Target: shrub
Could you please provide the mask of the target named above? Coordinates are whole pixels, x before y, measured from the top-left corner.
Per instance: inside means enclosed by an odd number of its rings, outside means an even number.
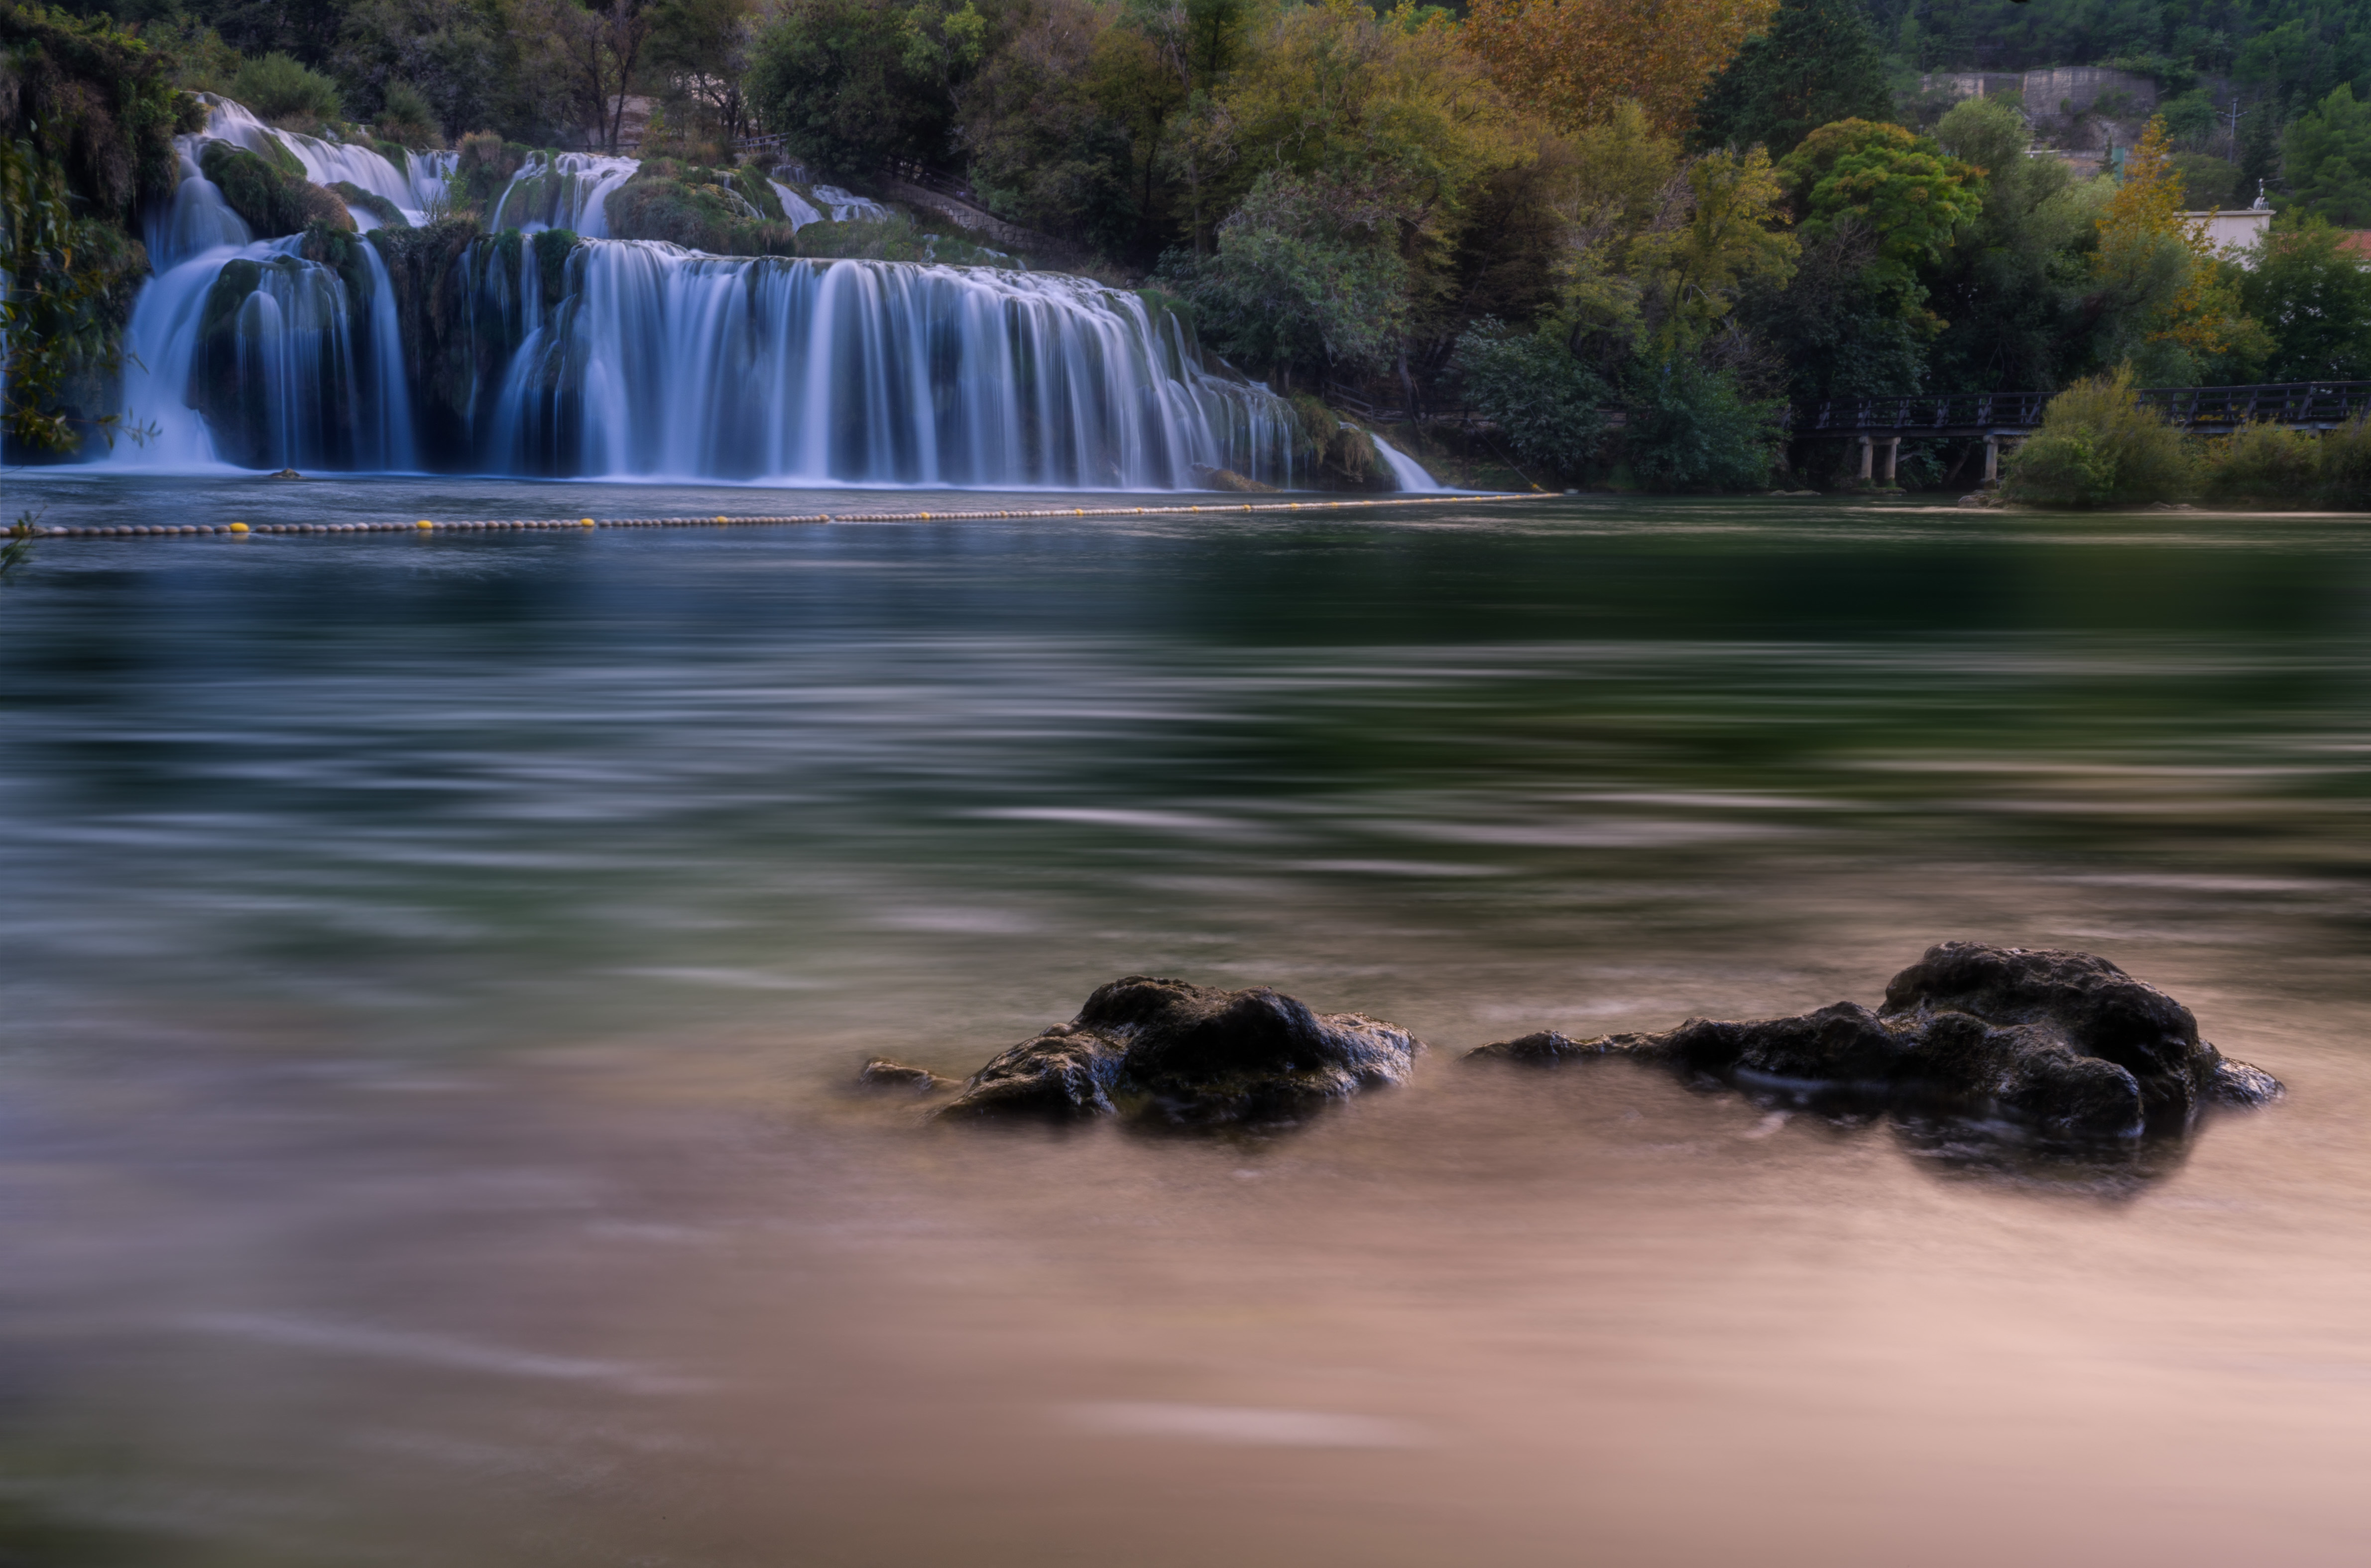
[[[231,96],[261,118],[291,129],[308,131],[341,117],[341,99],[335,83],[284,53],[273,52],[244,63],[234,79]]]
[[[1776,457],[1781,402],[1749,398],[1731,376],[1680,359],[1660,366],[1640,364],[1629,381],[1624,449],[1634,478],[1647,489],[1669,490],[1739,490],[1764,487]]]
[[[2076,507],[2173,500],[2187,492],[2193,482],[2192,466],[2180,432],[2135,400],[2129,364],[2109,376],[2080,382],[2062,392],[2046,407],[2041,426],[2010,461],[2003,478],[2002,494],[2012,500],[2034,504]]]
[[[2365,416],[2331,430],[2321,438],[2317,453],[2320,493],[2328,504],[2350,510],[2371,510],[2371,416]]]
[[[408,146],[434,147],[441,144],[434,110],[414,86],[403,81],[389,82],[384,93],[382,107],[373,127],[374,137]]]
[[[2273,422],[2252,422],[2209,444],[2201,466],[2204,492],[2220,499],[2295,505],[2306,503],[2321,489],[2317,440]]]
[[[1604,383],[1556,341],[1541,336],[1511,334],[1498,321],[1485,318],[1459,338],[1453,365],[1463,378],[1465,399],[1474,411],[1497,425],[1518,457],[1566,476],[1579,475],[1592,462],[1603,428],[1602,409],[1611,399]]]

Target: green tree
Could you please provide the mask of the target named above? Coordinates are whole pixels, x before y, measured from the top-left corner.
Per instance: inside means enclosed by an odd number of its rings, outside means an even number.
[[[750,114],[743,86],[755,31],[755,0],[655,0],[650,10],[650,36],[645,53],[646,69],[664,82],[668,104],[691,108],[727,139],[747,133]]]
[[[1281,387],[1335,374],[1370,374],[1387,365],[1408,313],[1408,270],[1394,242],[1388,210],[1362,193],[1273,172],[1263,177],[1239,208],[1220,226],[1214,253],[1204,259],[1174,253],[1164,263],[1164,279],[1190,306],[1203,340],[1241,365],[1267,373]]]
[[[2356,101],[2351,85],[2342,84],[2311,111],[2301,117],[2288,131],[2284,148],[2287,183],[2295,203],[2310,214],[2347,227],[2371,225],[2371,104]]]
[[[985,203],[1001,217],[1047,232],[1083,240],[1108,254],[1129,248],[1137,236],[1140,211],[1135,143],[1138,124],[1113,108],[1105,67],[1116,59],[1145,63],[1142,52],[1116,53],[1105,45],[1114,33],[1108,12],[1087,0],[1032,0],[1006,41],[992,52],[959,93],[961,142],[968,153],[971,182]]]
[[[1976,218],[1983,206],[1983,177],[1978,170],[1941,153],[1936,143],[1895,125],[1854,119],[1819,127],[1779,165],[1801,213],[1800,234],[1815,243],[1845,222],[1867,232],[1872,240],[1867,270],[1873,293],[1891,303],[1896,313],[1938,329],[1943,324],[1926,310],[1922,268],[1940,261],[1961,227]]]
[[[2088,363],[2090,318],[2085,304],[2092,287],[2088,256],[2097,240],[2096,222],[2107,196],[2106,181],[2078,180],[2060,159],[2026,156],[2030,130],[2018,111],[1992,98],[1971,98],[1954,106],[1936,127],[1937,144],[1963,164],[1987,172],[1983,209],[1929,276],[1930,299],[1947,324],[1930,350],[1937,384],[1950,388],[2022,390],[2057,386]]]
[[[1452,363],[1459,376],[1465,402],[1475,412],[1495,424],[1520,458],[1566,477],[1579,477],[1592,465],[1604,427],[1602,410],[1613,400],[1604,380],[1574,357],[1555,333],[1511,333],[1498,320],[1485,317],[1459,337]]]
[[[2242,272],[2238,286],[2243,307],[2263,327],[2271,345],[2257,373],[2272,381],[2371,379],[2371,272],[2343,244],[2344,236],[2323,223],[2308,222],[2305,226],[2265,236],[2252,256],[2253,267]]]
[[[1891,120],[1894,109],[1884,63],[1860,0],[1784,0],[1766,31],[1748,39],[1724,70],[1713,79],[1698,106],[1691,144],[1697,148],[1763,144],[1776,157],[1784,157],[1817,128],[1841,120]]]
[[[891,0],[790,0],[756,39],[746,91],[761,124],[784,134],[789,152],[824,172],[845,177],[869,177],[894,156],[934,163],[945,157],[954,123],[953,104],[943,88],[908,67],[906,12]]]

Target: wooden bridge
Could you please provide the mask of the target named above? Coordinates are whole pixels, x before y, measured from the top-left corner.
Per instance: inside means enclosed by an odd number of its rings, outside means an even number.
[[[1829,400],[1789,409],[1786,428],[1789,441],[1832,436],[1856,440],[1860,445],[1860,478],[1891,482],[1901,440],[1910,437],[1982,438],[1985,444],[1984,480],[1996,480],[2002,444],[2020,441],[2039,427],[2050,393],[2022,392]],[[2371,382],[2319,382],[2140,389],[2135,395],[2140,404],[2194,434],[2225,434],[2251,422],[2264,421],[2301,430],[2326,431],[2371,412]]]

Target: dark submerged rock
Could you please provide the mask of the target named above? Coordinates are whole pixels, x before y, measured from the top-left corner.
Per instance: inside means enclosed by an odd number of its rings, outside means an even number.
[[[1550,1065],[1579,1057],[1620,1055],[1748,1088],[1782,1089],[1865,1103],[2000,1116],[2055,1134],[2118,1136],[2187,1129],[2208,1104],[2256,1105],[2283,1092],[2270,1074],[2227,1058],[2199,1038],[2194,1016],[2172,997],[2094,955],[1949,941],[1935,947],[1890,982],[1881,1009],[1844,1001],[1798,1017],[1744,1022],[1691,1019],[1671,1031],[1575,1041],[1550,1032],[1480,1047],[1468,1057]]]
[[[1020,1116],[1064,1120],[1106,1115],[1181,1126],[1289,1122],[1360,1090],[1405,1081],[1421,1044],[1403,1029],[1356,1014],[1316,1014],[1303,1003],[1265,986],[1230,992],[1168,978],[1130,976],[1096,989],[1075,1019],[1006,1050],[984,1066],[936,1115],[957,1120]]]

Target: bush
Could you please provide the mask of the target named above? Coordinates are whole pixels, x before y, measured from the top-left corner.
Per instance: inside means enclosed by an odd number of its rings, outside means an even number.
[[[2040,429],[2009,461],[2001,490],[2008,499],[2033,504],[2076,507],[2174,500],[2188,491],[2193,481],[2192,466],[2179,432],[2134,399],[2129,364],[2111,376],[2079,382],[2051,400]]]
[[[2318,440],[2273,422],[2256,422],[2239,427],[2232,434],[2208,444],[2202,466],[2204,492],[2219,499],[2296,505],[2307,503],[2321,490]]]
[[[434,110],[418,90],[404,81],[390,82],[384,92],[383,104],[373,127],[374,137],[413,147],[435,147],[441,144]]]
[[[341,99],[335,84],[285,53],[273,52],[244,63],[232,83],[231,96],[262,119],[289,129],[310,131],[341,117]]]
[[[1623,448],[1635,479],[1647,489],[1665,490],[1736,490],[1764,488],[1776,459],[1781,401],[1750,399],[1729,375],[1678,359],[1662,366],[1640,365],[1629,380]]]
[[[1607,386],[1558,342],[1538,335],[1510,335],[1500,323],[1486,317],[1460,337],[1452,363],[1463,379],[1465,399],[1474,411],[1497,425],[1518,457],[1564,476],[1579,476],[1591,464],[1604,426],[1601,409],[1611,400]]]
[[[2360,417],[2324,434],[2317,451],[2319,485],[2322,497],[2329,504],[2348,510],[2371,510],[2371,417]]]

